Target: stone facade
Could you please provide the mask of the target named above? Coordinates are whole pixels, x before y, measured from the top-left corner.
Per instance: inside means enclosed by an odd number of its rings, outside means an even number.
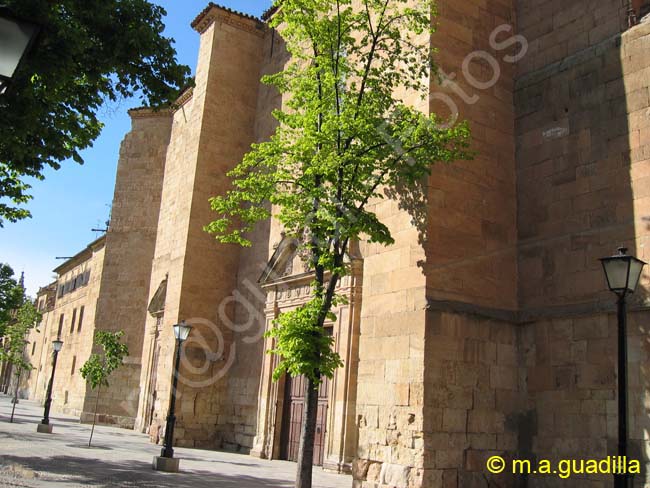
[[[82,251],[54,270],[58,279],[52,284],[40,290],[36,298],[36,306],[42,314],[42,320],[38,327],[30,332],[25,356],[34,367],[27,378],[22,380],[21,395],[41,402],[45,400],[47,387],[52,374],[52,341],[58,339],[64,342],[58,358],[54,381],[52,410],[79,416],[86,410],[86,395],[94,396],[78,371],[91,354],[95,327],[96,304],[98,300],[105,252],[105,237],[101,237],[89,245]]]
[[[631,26],[627,0],[577,0],[565,3],[547,0],[439,0],[436,34],[438,77],[432,77],[428,102],[423,108],[415,95],[409,101],[423,110],[469,121],[476,159],[433,168],[428,183],[375,203],[372,209],[391,231],[396,243],[388,248],[360,241],[348,257],[353,273],[339,284],[351,303],[336,310],[337,320],[327,326],[345,363],[324,392],[319,437],[323,468],[352,473],[355,488],[561,486],[565,481],[553,476],[490,475],[484,463],[491,455],[534,460],[601,458],[616,453],[616,317],[598,260],[621,245],[648,262],[650,154],[650,22]],[[170,112],[132,111],[133,127],[121,149],[111,225],[106,237],[83,256],[98,267],[88,294],[88,329],[62,353],[54,408],[85,414],[94,396],[76,378],[68,379],[74,355],[80,365],[88,357],[93,329],[125,329],[131,355],[100,405],[101,420],[148,431],[154,443],[161,440],[169,401],[175,343],[171,325],[185,319],[195,327],[184,346],[178,393],[176,445],[233,450],[267,458],[289,458],[293,415],[301,406],[289,378],[272,382],[274,363],[262,334],[278,314],[304,303],[310,276],[277,222],[264,222],[251,236],[252,248],[219,245],[202,230],[211,219],[208,198],[228,190],[226,172],[237,164],[253,142],[268,139],[275,127],[271,112],[283,104],[282,97],[258,81],[262,75],[280,70],[288,58],[280,34],[258,19],[210,4],[192,24],[201,36],[195,87],[184,93]],[[631,306],[629,340],[631,434],[633,453],[645,466],[635,485],[645,486],[648,458],[648,277],[645,273]],[[44,373],[30,377],[26,394],[40,398],[49,352],[37,342],[33,353]],[[44,315],[44,329],[51,339],[60,313],[71,318],[73,294]],[[609,487],[610,478],[576,473],[570,486]],[[59,269],[59,284],[74,274],[82,259],[76,257]],[[648,10],[648,1],[631,2],[639,16]]]
[[[110,331],[122,330],[126,333],[122,341],[129,347],[129,355],[124,362],[124,366],[114,372],[109,386],[100,397],[102,420],[132,427],[136,418],[140,393],[140,381],[144,336],[143,331],[147,313],[146,306],[151,277],[161,201],[166,153],[171,131],[171,121],[168,113],[137,111],[132,113],[132,130],[122,143],[116,181],[110,226],[106,236],[106,247],[95,319],[95,329]],[[90,418],[94,411],[94,395],[86,396],[83,420]]]

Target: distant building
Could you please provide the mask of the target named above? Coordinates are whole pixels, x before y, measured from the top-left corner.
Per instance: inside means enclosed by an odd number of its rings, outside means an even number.
[[[79,369],[91,354],[95,323],[96,303],[100,288],[105,242],[105,237],[101,237],[55,269],[57,280],[47,287],[39,289],[36,299],[36,307],[42,314],[42,321],[28,336],[27,358],[35,368],[23,382],[23,395],[44,402],[48,383],[51,376],[52,341],[58,339],[64,343],[57,365],[55,389],[57,394],[53,396],[52,408],[56,411],[76,415],[80,415],[91,407],[84,406],[87,399],[87,386],[80,374]]]
[[[425,194],[409,196],[428,203],[425,215],[411,215],[408,199],[377,201],[373,209],[389,227],[397,243],[387,248],[361,241],[348,255],[352,272],[339,286],[351,302],[336,309],[337,320],[327,326],[346,365],[321,387],[316,462],[329,469],[354,473],[355,487],[485,487],[491,478],[501,486],[517,486],[511,476],[490,477],[484,461],[493,454],[525,459],[603,458],[616,452],[616,319],[598,259],[625,245],[640,258],[650,262],[650,22],[628,28],[629,6],[622,0],[531,1],[439,0],[438,29],[434,37],[444,87],[431,80],[430,108],[446,117],[455,105],[472,126],[476,160],[434,167]],[[195,87],[183,93],[173,111],[132,110],[132,129],[122,142],[110,227],[106,236],[57,269],[57,299],[41,330],[45,344],[34,349],[39,371],[29,379],[30,396],[41,398],[49,360],[48,343],[59,334],[65,343],[57,373],[54,410],[73,412],[88,420],[94,398],[75,370],[89,357],[94,330],[125,330],[130,356],[100,400],[101,421],[134,427],[160,440],[170,393],[174,345],[172,325],[185,319],[195,327],[185,347],[179,387],[177,445],[229,449],[273,459],[295,459],[305,389],[301,378],[270,381],[274,363],[262,334],[276,316],[306,301],[310,276],[277,222],[267,222],[253,233],[251,249],[217,244],[202,228],[213,218],[207,200],[229,189],[228,173],[255,142],[265,140],[275,131],[271,111],[282,106],[283,98],[259,81],[261,75],[279,70],[288,59],[281,37],[263,21],[211,4],[192,23],[201,36]],[[647,443],[650,372],[648,278],[645,274],[631,305],[629,339],[631,435],[635,456],[648,466]],[[572,479],[594,488],[612,485],[610,478],[576,474]],[[563,480],[530,474],[530,486],[560,486]],[[639,17],[649,2],[634,2]]]

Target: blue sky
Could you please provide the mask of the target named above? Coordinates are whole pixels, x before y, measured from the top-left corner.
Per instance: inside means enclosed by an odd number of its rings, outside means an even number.
[[[130,130],[130,121],[126,110],[139,105],[138,100],[125,100],[120,103],[106,106],[99,112],[105,128],[93,147],[83,153],[85,164],[80,166],[70,160],[64,163],[59,171],[47,171],[45,180],[33,182],[31,194],[35,197],[27,206],[34,217],[14,224],[6,223],[4,228],[0,228],[0,261],[10,264],[18,276],[24,270],[28,292],[33,295],[39,287],[50,283],[54,275],[52,270],[62,262],[54,259],[58,256],[73,256],[100,235],[90,229],[104,227],[103,222],[107,219],[112,198],[120,143],[125,134]],[[167,10],[166,25],[166,35],[174,38],[179,61],[195,70],[198,51],[199,35],[191,29],[190,23],[208,4],[208,0],[153,0]],[[215,2],[233,9],[258,16],[271,5],[271,0],[223,0]]]

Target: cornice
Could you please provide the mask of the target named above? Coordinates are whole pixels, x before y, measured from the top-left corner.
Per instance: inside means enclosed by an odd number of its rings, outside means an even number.
[[[167,118],[171,116],[173,112],[171,109],[160,109],[156,110],[151,108],[142,107],[128,110],[129,116],[133,119],[154,118],[159,117],[163,118]]]
[[[173,111],[175,112],[188,102],[188,101],[192,99],[193,95],[193,87],[190,87],[183,91],[174,103],[173,106]]]
[[[614,302],[604,302],[598,301],[586,303],[580,303],[561,305],[551,305],[546,307],[515,310],[502,309],[489,307],[453,300],[437,300],[429,298],[427,302],[426,310],[430,312],[444,312],[470,315],[489,320],[494,320],[519,325],[545,320],[570,318],[616,312]],[[650,302],[646,301],[629,303],[628,311],[633,312],[650,310]]]
[[[147,107],[141,107],[128,110],[128,113],[132,119],[156,118],[157,117],[167,118],[171,116],[190,100],[193,96],[193,87],[189,87],[182,91],[178,98],[172,104],[171,108],[158,109],[154,109]]]
[[[265,33],[266,27],[265,23],[256,17],[221,6],[211,2],[195,19],[190,25],[202,35],[216,20],[253,34],[259,37],[263,37]]]

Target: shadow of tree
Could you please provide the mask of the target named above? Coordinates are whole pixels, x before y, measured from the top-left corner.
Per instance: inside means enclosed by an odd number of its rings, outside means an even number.
[[[138,461],[112,461],[96,459],[92,460],[68,456],[58,456],[47,458],[35,457],[3,456],[1,461],[4,466],[18,465],[35,472],[44,473],[40,476],[53,484],[74,482],[84,486],[135,486],[144,488],[152,487],[196,488],[202,486],[209,486],[248,488],[258,487],[273,488],[289,488],[292,484],[286,481],[241,474],[234,476],[198,470],[184,470],[180,473],[176,474],[165,473],[154,471],[149,463]],[[46,475],[54,475],[51,479]]]
[[[67,447],[79,449],[83,449],[91,451],[92,450],[113,450],[113,448],[107,446],[95,445],[88,446],[88,444],[86,443],[79,443],[75,444],[68,444]]]
[[[394,200],[398,203],[398,208],[407,212],[411,218],[411,222],[418,232],[418,244],[423,245],[426,243],[428,235],[429,208],[428,203],[428,195],[427,178],[412,184],[400,183],[384,189],[384,193],[387,198]],[[423,265],[423,262],[418,262],[419,267]]]

